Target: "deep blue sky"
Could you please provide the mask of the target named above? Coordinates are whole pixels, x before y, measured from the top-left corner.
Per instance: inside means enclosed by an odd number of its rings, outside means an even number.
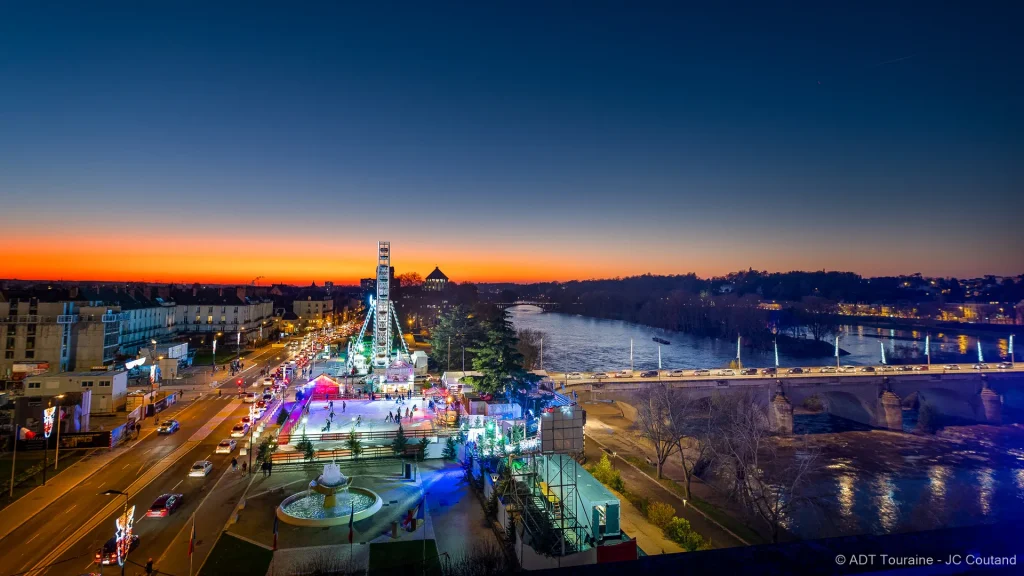
[[[0,3],[0,227],[16,232],[22,261],[0,265],[0,276],[77,275],[68,258],[109,275],[131,276],[132,268],[109,268],[118,254],[136,254],[140,242],[163,247],[200,238],[236,256],[240,275],[297,278],[356,278],[373,267],[373,241],[391,239],[397,264],[424,273],[437,263],[456,279],[539,279],[698,271],[702,276],[741,269],[849,269],[866,274],[922,272],[943,275],[1024,273],[1020,224],[1024,179],[1024,45],[1017,32],[1024,13],[1016,2],[962,4],[956,12],[939,3],[800,3],[492,2],[316,2],[73,2]],[[166,263],[166,280],[212,273],[185,260]],[[46,244],[55,230],[81,241],[63,248]],[[295,266],[294,251],[327,259]],[[267,243],[268,228],[283,242]]]

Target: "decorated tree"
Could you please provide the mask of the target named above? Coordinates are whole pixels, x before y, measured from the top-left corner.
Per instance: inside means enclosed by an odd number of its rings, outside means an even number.
[[[482,393],[495,394],[504,392],[510,380],[524,375],[522,354],[517,350],[518,338],[507,312],[503,312],[485,323],[485,334],[479,347],[473,349],[473,369],[482,373],[480,377],[471,377],[471,382],[476,389]]]
[[[450,436],[446,439],[445,447],[441,457],[445,460],[452,461],[457,459],[457,448],[456,443],[454,437]]]
[[[396,456],[404,456],[409,441],[405,435],[403,427],[400,424],[396,435],[392,442],[391,447]]]
[[[353,458],[358,458],[363,451],[362,445],[356,434],[355,430],[352,429],[346,442],[346,446],[350,451]]]

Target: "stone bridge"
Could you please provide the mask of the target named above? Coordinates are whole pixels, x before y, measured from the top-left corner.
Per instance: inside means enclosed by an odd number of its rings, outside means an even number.
[[[915,405],[928,408],[939,417],[975,422],[1001,424],[1003,405],[1024,410],[1024,373],[992,373],[982,374],[965,372],[954,374],[904,374],[849,376],[831,376],[793,378],[733,379],[726,378],[691,380],[663,380],[663,384],[676,389],[683,389],[703,398],[712,394],[749,391],[760,405],[768,407],[769,419],[776,430],[783,433],[793,433],[793,405],[799,405],[812,396],[818,398],[827,412],[868,426],[897,430],[902,429],[902,407]],[[633,404],[637,392],[656,383],[648,381],[620,382],[582,384],[573,386],[582,400],[618,400]]]

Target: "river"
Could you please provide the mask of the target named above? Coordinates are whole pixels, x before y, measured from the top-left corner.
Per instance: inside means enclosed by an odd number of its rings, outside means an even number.
[[[633,341],[633,367],[638,370],[658,368],[659,345],[652,338],[657,337],[669,341],[670,345],[660,345],[662,367],[666,369],[722,368],[736,357],[736,342],[697,336],[622,321],[593,318],[567,314],[544,312],[534,306],[519,306],[508,309],[515,327],[537,330],[544,333],[544,368],[551,371],[616,371],[630,367],[630,341]],[[842,357],[843,364],[880,364],[882,344],[890,358],[897,348],[924,350],[925,334],[917,331],[857,326],[840,326],[840,347],[850,354]],[[951,333],[931,334],[932,355],[957,356],[956,361],[974,363],[977,359],[978,337]],[[997,362],[1008,357],[1008,334],[1003,337],[981,337],[983,359],[989,362]],[[770,350],[755,350],[745,346],[742,351],[743,366],[774,366],[774,353]],[[784,345],[779,348],[779,362],[781,366],[810,366],[834,364],[834,356],[825,356],[817,359],[797,358],[787,355]]]
[[[787,529],[802,538],[868,533],[880,534],[1019,519],[1024,519],[1024,433],[1020,414],[1004,413],[1004,420],[1016,423],[1002,426],[969,425],[945,428],[935,435],[914,434],[917,411],[904,411],[904,433],[874,430],[825,414],[796,413],[794,420],[794,455],[805,441],[820,450],[824,462],[811,490],[821,501],[798,509],[785,522]],[[716,368],[725,366],[736,357],[736,343],[657,329],[626,322],[544,312],[535,307],[516,307],[509,309],[514,326],[544,332],[544,368],[553,371],[612,371],[630,367],[630,338],[633,342],[634,369],[657,369],[659,346],[651,338],[658,337],[672,342],[660,347],[662,368]],[[891,353],[896,345],[923,348],[925,336],[919,332],[843,325],[840,332],[840,346],[851,354],[843,357],[843,364],[879,364],[881,341]],[[931,335],[932,352],[959,356],[965,362],[976,362],[978,337],[949,333]],[[995,363],[1007,354],[1007,338],[981,338],[984,360]],[[774,353],[743,348],[743,363],[747,366],[773,366]],[[810,366],[832,364],[832,356],[813,360],[791,358],[780,348],[780,366]]]

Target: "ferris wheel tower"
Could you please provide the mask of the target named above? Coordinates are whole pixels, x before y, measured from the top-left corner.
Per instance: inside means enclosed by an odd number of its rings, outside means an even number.
[[[378,244],[378,258],[375,295],[370,298],[368,311],[358,337],[349,341],[348,367],[357,369],[363,375],[371,370],[388,368],[394,359],[407,358],[409,353],[394,306],[390,298],[390,242],[381,240]],[[372,323],[371,337],[367,339],[367,331]]]
[[[390,291],[390,241],[378,241],[378,259],[376,289],[376,298],[373,308],[374,317],[373,352],[373,365],[377,367],[388,366],[390,359],[391,338]]]

